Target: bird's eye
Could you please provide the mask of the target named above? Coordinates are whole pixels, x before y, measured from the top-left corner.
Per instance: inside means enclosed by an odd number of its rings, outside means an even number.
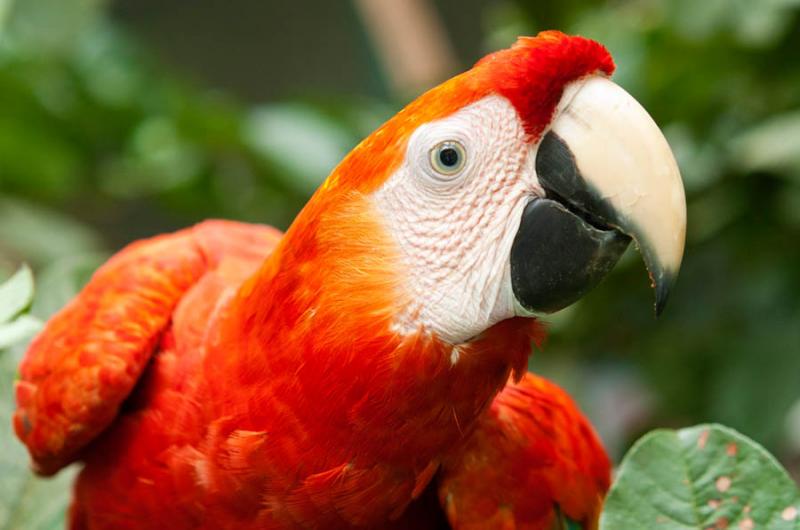
[[[446,176],[451,176],[459,172],[464,166],[466,162],[466,151],[462,144],[456,141],[451,140],[442,142],[434,146],[430,153],[430,159],[431,165],[436,172]]]

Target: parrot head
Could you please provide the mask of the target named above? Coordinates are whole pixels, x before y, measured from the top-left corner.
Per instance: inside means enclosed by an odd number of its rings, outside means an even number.
[[[333,481],[342,493],[319,492],[327,498],[347,499],[348,510],[365,497],[348,491],[383,491],[379,506],[370,506],[370,522],[392,517],[423,492],[441,464],[474,427],[509,379],[522,381],[533,342],[543,337],[536,315],[557,311],[575,302],[604,278],[633,240],[641,252],[656,293],[656,311],[662,310],[682,260],[686,218],[684,193],[677,165],[662,133],[644,109],[609,78],[615,65],[606,49],[592,40],[547,31],[481,59],[474,67],[421,95],[357,145],[325,180],[258,271],[242,285],[221,314],[215,343],[220,345],[221,372],[231,371],[236,377],[220,377],[215,392],[240,396],[239,384],[275,381],[264,389],[266,409],[280,415],[289,454],[307,454],[303,468]],[[582,512],[569,503],[571,490],[538,495],[549,511],[560,505],[565,516]],[[597,506],[599,487],[588,486],[588,513]],[[284,473],[294,477],[296,464],[286,457]],[[341,465],[343,476],[327,474],[332,462]],[[325,503],[318,495],[302,506],[316,507]],[[277,391],[284,406],[273,405]],[[602,455],[588,458],[602,464]]]
[[[633,239],[644,258],[656,296],[656,313],[662,310],[679,269],[684,245],[686,216],[684,193],[677,165],[664,136],[646,111],[624,90],[609,79],[615,65],[605,47],[593,41],[548,30],[533,38],[521,37],[513,47],[490,54],[466,72],[423,94],[356,147],[331,174],[311,203],[360,197],[383,235],[378,253],[390,249],[396,261],[390,283],[395,294],[391,327],[402,336],[424,330],[453,345],[468,341],[497,323],[515,317],[550,313],[568,306],[592,289],[612,268]],[[352,263],[352,270],[365,270],[366,264]],[[340,257],[354,260],[358,251]]]

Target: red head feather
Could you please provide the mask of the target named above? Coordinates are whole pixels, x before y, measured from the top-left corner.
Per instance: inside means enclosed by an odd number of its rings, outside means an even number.
[[[562,94],[564,87],[571,82],[591,74],[611,75],[614,70],[614,63],[608,51],[599,43],[582,37],[568,36],[557,31],[545,31],[534,37],[520,37],[513,47],[486,56],[478,62],[473,70],[481,76],[481,80],[493,91],[509,99],[515,107],[525,126],[526,131],[533,140],[537,139],[549,122]]]

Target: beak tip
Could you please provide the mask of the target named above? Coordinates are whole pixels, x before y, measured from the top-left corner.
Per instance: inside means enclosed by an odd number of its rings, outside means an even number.
[[[666,306],[666,300],[667,300],[666,296],[660,297],[658,295],[655,304],[655,314],[656,318],[660,317],[663,311]]]
[[[654,280],[655,296],[655,316],[659,317],[665,309],[666,305],[676,275],[669,271],[666,271],[658,275],[658,278]]]

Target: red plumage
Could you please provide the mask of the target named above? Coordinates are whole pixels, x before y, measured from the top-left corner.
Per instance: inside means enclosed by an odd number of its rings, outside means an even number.
[[[476,431],[463,446],[443,464],[439,495],[453,527],[458,529],[513,528],[520,530],[546,530],[559,528],[559,515],[552,505],[557,504],[561,513],[587,530],[593,530],[596,526],[604,495],[610,485],[610,462],[594,430],[569,396],[560,388],[546,379],[527,373],[519,383],[511,381],[494,400],[489,410],[479,419]]]
[[[469,342],[459,345],[459,363],[450,362],[453,346],[424,331],[402,337],[391,329],[392,317],[407,303],[398,289],[397,250],[366,197],[400,164],[410,134],[421,124],[449,114],[490,93],[501,93],[515,103],[531,135],[539,134],[552,113],[565,83],[594,72],[608,72],[612,67],[606,51],[590,41],[549,32],[485,59],[470,71],[421,96],[353,150],[319,190],[283,237],[272,228],[217,221],[131,245],[101,268],[80,295],[52,319],[31,346],[20,369],[14,425],[40,473],[51,474],[72,461],[86,462],[76,486],[71,516],[72,529],[253,529],[383,527],[400,517],[414,499],[430,499],[430,486],[439,472],[444,488],[474,470],[458,463],[468,439],[489,456],[497,427],[490,418],[507,409],[519,417],[521,456],[508,462],[511,470],[523,469],[543,453],[564,456],[542,476],[549,489],[527,491],[541,482],[518,483],[543,506],[559,504],[573,517],[590,521],[607,486],[608,462],[583,418],[555,387],[524,394],[530,375],[495,398],[512,372],[522,378],[532,342],[540,341],[543,332],[534,319],[515,318],[500,322]],[[532,106],[534,94],[518,90],[522,82],[547,92]],[[564,472],[564,483],[581,486],[570,495],[552,484]],[[514,480],[510,493],[518,500],[523,492]],[[582,465],[563,465],[576,454]],[[552,403],[542,396],[552,392]]]

